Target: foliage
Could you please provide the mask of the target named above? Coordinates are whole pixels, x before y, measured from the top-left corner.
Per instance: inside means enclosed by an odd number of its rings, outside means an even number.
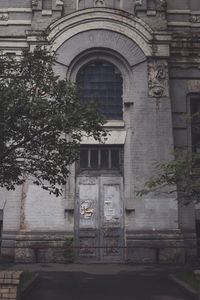
[[[200,291],[200,279],[196,277],[192,268],[188,267],[183,271],[184,272],[178,274],[178,278],[185,282],[187,284],[194,289],[198,291]]]
[[[178,192],[178,199],[183,199],[186,205],[193,201],[197,203],[200,202],[200,153],[195,152],[183,147],[178,147],[172,154],[171,152],[172,159],[166,162],[154,161],[155,171],[154,173],[145,184],[143,189],[137,191],[136,194],[139,196],[147,195],[149,193],[158,191],[162,192],[166,192],[166,187],[168,188],[167,193],[171,193]],[[199,119],[199,114],[198,112],[191,116],[186,115],[183,117],[190,121],[191,121],[198,117]],[[195,131],[200,132],[199,124],[196,122],[196,126]]]
[[[22,275],[21,278],[21,287],[22,289],[26,287],[28,283],[32,281],[33,279],[33,277],[34,279],[36,275],[35,273],[28,270],[25,270]]]
[[[26,177],[32,177],[34,184],[38,185],[52,193],[59,195],[61,191],[60,186],[66,184],[66,179],[69,174],[69,166],[78,159],[78,155],[81,138],[83,135],[92,136],[96,139],[100,139],[107,134],[103,128],[104,118],[98,113],[97,104],[93,103],[85,104],[81,103],[79,93],[75,85],[64,80],[60,80],[54,73],[53,69],[56,58],[55,54],[49,51],[44,47],[37,47],[32,52],[25,50],[19,59],[1,54],[0,59],[0,186],[9,189],[15,189],[15,185],[21,185],[26,179]]]
[[[74,261],[74,257],[73,248],[70,248],[71,247],[73,246],[73,237],[71,236],[66,236],[68,235],[64,236],[64,241],[65,239],[64,246],[66,247],[70,247],[68,248],[67,248],[64,250],[64,254],[65,260],[67,263],[72,263]]]

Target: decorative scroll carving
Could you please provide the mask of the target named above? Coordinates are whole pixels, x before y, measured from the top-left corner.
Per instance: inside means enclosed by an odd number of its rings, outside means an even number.
[[[94,7],[105,7],[105,0],[94,0]]]
[[[168,97],[169,95],[168,82],[168,65],[166,61],[160,60],[153,60],[151,59],[148,64],[148,78],[149,96],[152,97],[158,98],[163,97]]]
[[[0,13],[0,21],[8,21],[9,18],[8,13]]]
[[[194,15],[190,16],[190,19],[189,19],[191,23],[200,23],[200,16],[198,15]]]

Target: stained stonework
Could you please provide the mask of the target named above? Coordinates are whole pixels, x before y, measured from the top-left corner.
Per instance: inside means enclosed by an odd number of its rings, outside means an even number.
[[[167,97],[169,96],[168,77],[168,64],[166,61],[154,59],[150,59],[148,63],[148,89],[149,87],[148,93],[150,97],[159,98],[163,97]]]

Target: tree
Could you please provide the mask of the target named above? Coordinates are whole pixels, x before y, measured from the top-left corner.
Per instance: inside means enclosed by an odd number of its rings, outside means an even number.
[[[187,148],[182,147],[176,148],[172,154],[171,152],[172,159],[166,162],[162,162],[156,161],[154,163],[155,169],[154,173],[144,185],[144,188],[135,192],[139,196],[143,196],[152,192],[156,192],[172,194],[172,193],[177,192],[178,198],[180,200],[186,205],[192,202],[196,203],[200,203],[200,155],[196,150],[200,145],[200,121],[200,113],[198,112],[190,116],[188,115],[182,115],[190,122],[192,131],[195,131],[195,141],[196,143],[191,146],[193,146],[191,150]]]
[[[15,185],[21,185],[25,181],[27,176],[32,176],[34,184],[38,185],[52,193],[59,195],[61,191],[60,186],[65,184],[69,171],[69,166],[78,159],[80,142],[83,135],[92,136],[96,139],[100,139],[107,134],[103,127],[104,121],[103,116],[99,114],[96,103],[83,104],[80,100],[80,94],[75,85],[64,80],[60,80],[54,73],[53,68],[56,58],[55,54],[43,47],[36,47],[34,51],[25,50],[21,58],[17,60],[15,57],[0,55],[0,186],[11,190],[15,189]]]

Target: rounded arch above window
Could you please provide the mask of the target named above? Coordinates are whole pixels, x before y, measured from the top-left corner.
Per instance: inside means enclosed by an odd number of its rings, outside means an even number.
[[[123,90],[123,81],[121,73],[115,65],[105,60],[94,60],[82,66],[79,70],[76,77],[76,81],[78,86],[81,90],[82,95],[81,100],[85,103],[94,101],[99,103],[99,110],[104,116],[108,120],[123,120],[123,102],[122,98]]]

